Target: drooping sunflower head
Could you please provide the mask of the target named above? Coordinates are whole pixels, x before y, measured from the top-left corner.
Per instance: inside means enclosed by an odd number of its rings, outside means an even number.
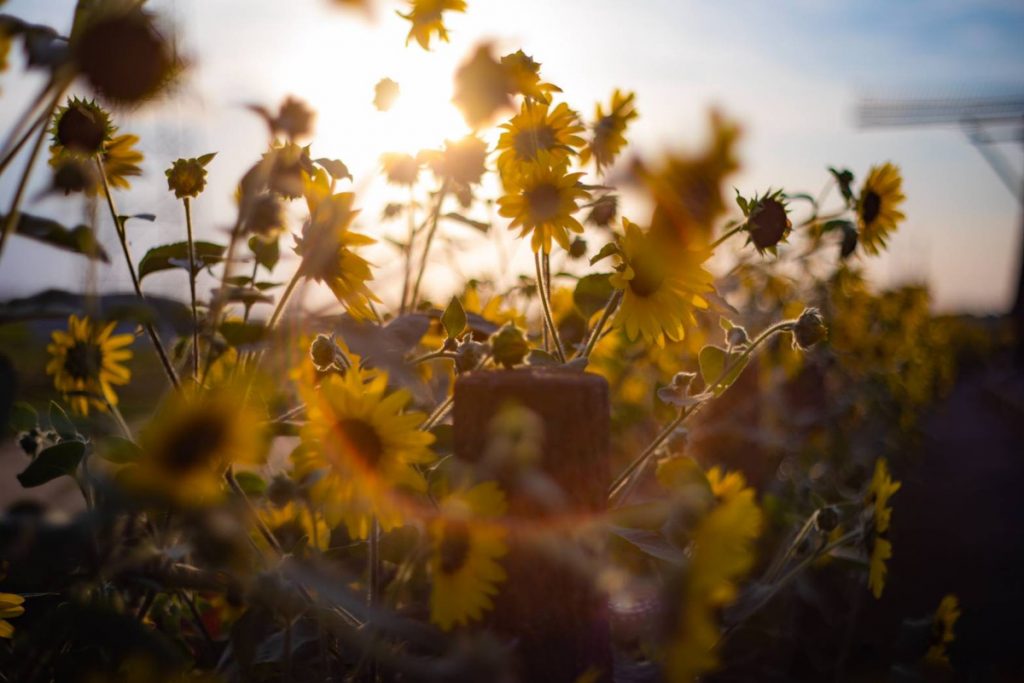
[[[409,11],[405,14],[398,12],[399,16],[407,20],[412,24],[406,40],[407,45],[413,38],[425,50],[429,50],[431,40],[435,35],[440,41],[448,42],[448,32],[443,20],[444,11],[463,12],[467,9],[465,0],[409,0]]]
[[[245,402],[244,393],[239,387],[225,384],[214,389],[178,391],[170,396],[151,421],[140,433],[139,442],[143,454],[125,481],[137,492],[150,495],[184,506],[209,503],[221,496],[224,473],[230,465],[261,464],[267,449],[260,415]]]
[[[611,165],[627,143],[625,133],[628,124],[638,116],[635,106],[635,93],[623,93],[617,89],[613,93],[607,114],[601,103],[597,103],[593,131],[593,136],[588,145],[581,152],[581,163],[586,164],[592,157],[599,173],[605,168]]]
[[[405,390],[388,392],[386,373],[374,373],[353,366],[342,375],[332,374],[324,378],[317,389],[308,385],[300,388],[307,401],[309,420],[302,434],[303,448],[295,457],[297,470],[301,475],[319,470],[322,474],[310,493],[322,507],[331,525],[344,521],[353,538],[367,538],[371,517],[376,516],[385,530],[401,524],[403,513],[399,491],[425,492],[426,481],[415,466],[431,462],[435,457],[430,448],[435,436],[419,429],[425,417],[421,412],[404,410],[412,396]]]
[[[746,230],[749,236],[749,240],[761,254],[767,251],[775,254],[777,245],[788,237],[792,227],[792,223],[788,214],[788,207],[781,189],[772,193],[770,189],[761,197],[754,197],[749,203],[746,208],[747,219],[746,224]]]
[[[123,106],[135,106],[153,98],[166,88],[181,72],[184,66],[173,43],[159,26],[155,15],[141,8],[138,3],[97,2],[81,5],[76,15],[70,41],[71,52],[76,66],[96,92],[106,100]]]
[[[76,413],[87,415],[91,406],[106,411],[108,403],[116,406],[117,398],[113,386],[127,384],[130,378],[130,371],[122,364],[132,357],[132,352],[126,348],[135,338],[129,334],[113,335],[116,322],[112,321],[101,327],[88,317],[80,318],[72,314],[69,318],[67,331],[59,330],[52,333],[51,342],[47,348],[51,358],[46,368],[47,374],[53,375],[55,388],[60,391]]]
[[[93,100],[86,100],[73,97],[55,112],[50,131],[54,146],[82,156],[91,157],[101,153],[116,131],[109,114]]]
[[[885,246],[889,235],[896,230],[905,217],[899,208],[905,199],[902,189],[902,178],[899,168],[891,163],[887,162],[871,168],[857,200],[857,212],[860,229],[859,241],[868,253],[877,254]]]
[[[484,611],[493,608],[492,598],[506,575],[498,560],[506,554],[505,531],[498,520],[505,512],[507,507],[504,493],[495,482],[484,482],[464,491],[452,493],[442,500],[440,514],[429,523],[429,532],[433,547],[430,560],[430,567],[433,584],[430,599],[431,620],[445,630],[480,619]]]
[[[623,291],[623,299],[614,322],[625,331],[627,338],[632,340],[642,336],[645,340],[663,346],[666,340],[679,341],[685,337],[687,327],[695,324],[693,313],[696,308],[707,308],[707,301],[701,296],[711,290],[712,276],[701,266],[709,254],[705,251],[684,248],[674,240],[642,229],[624,217],[623,222],[624,232],[620,239],[617,268],[611,279],[611,285]]]
[[[536,252],[551,253],[552,239],[567,250],[571,247],[569,233],[583,233],[583,227],[573,215],[579,208],[581,202],[589,199],[589,193],[578,183],[583,173],[568,173],[563,167],[550,165],[551,159],[544,154],[540,154],[536,165],[527,168],[512,181],[506,183],[506,194],[499,199],[499,214],[511,218],[510,229],[520,228],[522,238],[532,232],[531,247]]]
[[[501,126],[504,131],[500,137],[497,148],[499,152],[498,164],[503,176],[520,173],[532,166],[541,164],[564,165],[575,149],[583,146],[585,140],[579,135],[583,130],[578,115],[564,103],[560,103],[552,109],[548,104],[525,101],[519,113],[507,123]]]

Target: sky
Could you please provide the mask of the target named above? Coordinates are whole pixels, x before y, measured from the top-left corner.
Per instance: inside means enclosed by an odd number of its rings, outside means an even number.
[[[847,166],[861,179],[872,164],[891,160],[903,169],[907,220],[891,241],[887,255],[864,262],[878,286],[927,281],[939,311],[987,312],[1007,309],[1015,292],[1022,225],[1020,205],[958,128],[863,130],[857,127],[855,107],[863,96],[1024,94],[1024,3],[1019,0],[866,0],[855,2],[808,0],[697,2],[693,0],[470,0],[466,15],[448,15],[451,40],[428,53],[404,42],[408,24],[393,13],[403,3],[378,0],[374,18],[336,8],[329,0],[151,0],[150,5],[167,17],[192,68],[172,97],[141,110],[116,114],[121,131],[141,134],[145,176],[118,197],[121,213],[155,212],[157,222],[129,224],[136,258],[155,245],[183,239],[182,209],[166,189],[162,171],[175,159],[216,151],[207,192],[194,204],[198,238],[217,239],[233,218],[232,190],[266,145],[266,127],[245,106],[256,103],[273,108],[288,94],[304,99],[319,112],[313,155],[341,159],[349,166],[362,207],[361,230],[380,236],[402,229],[377,222],[382,203],[406,197],[374,177],[380,153],[434,147],[466,130],[451,102],[451,74],[481,40],[491,40],[502,54],[521,48],[542,63],[544,79],[562,86],[565,101],[589,118],[597,101],[607,100],[615,87],[635,91],[640,117],[631,129],[631,154],[655,158],[666,148],[691,149],[705,139],[708,108],[716,107],[743,124],[742,170],[732,181],[746,196],[772,187],[817,194],[825,182],[827,166]],[[0,300],[50,287],[78,288],[89,273],[84,260],[14,238],[0,260]],[[72,0],[9,0],[3,11],[66,31],[73,6]],[[37,198],[47,182],[45,164],[39,165],[25,210],[75,223],[83,219],[85,205],[76,199]],[[5,131],[40,82],[20,74],[16,67],[0,77],[0,131]],[[461,276],[485,275],[487,262],[472,258],[432,267],[431,286],[438,292],[455,283],[452,265]],[[381,115],[372,107],[373,85],[385,75],[401,83],[402,95],[394,111]],[[125,265],[116,262],[94,273],[98,288],[107,291],[131,289]],[[181,296],[181,273],[156,274],[144,284],[149,291]],[[393,252],[377,250],[378,280],[392,282],[396,273]],[[998,146],[1018,174],[1024,174],[1020,143]],[[8,210],[16,173],[0,178],[0,213]],[[455,246],[480,241],[464,228],[450,228]],[[507,235],[493,236],[498,249],[526,249]],[[102,239],[113,240],[112,225],[98,217]]]

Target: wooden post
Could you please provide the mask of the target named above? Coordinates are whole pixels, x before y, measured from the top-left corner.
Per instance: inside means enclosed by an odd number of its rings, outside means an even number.
[[[572,533],[605,511],[609,478],[609,402],[607,381],[596,375],[549,368],[521,368],[512,370],[480,371],[460,376],[454,390],[454,456],[493,469],[491,437],[497,415],[511,404],[530,417],[533,424],[540,427],[533,480],[515,468],[493,471],[509,497],[509,554],[501,561],[508,575],[486,626],[512,639],[516,646],[519,680],[571,682],[590,671],[594,681],[612,681],[612,658],[606,596],[595,586],[602,551],[577,540]],[[553,492],[557,504],[552,507],[538,500],[538,489]]]

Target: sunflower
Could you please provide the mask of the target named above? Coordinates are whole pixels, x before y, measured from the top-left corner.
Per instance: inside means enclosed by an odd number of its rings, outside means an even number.
[[[337,193],[322,199],[307,195],[311,210],[310,218],[303,230],[302,238],[296,240],[295,252],[302,257],[301,270],[306,277],[326,284],[350,314],[359,319],[371,319],[375,317],[370,303],[379,300],[365,284],[373,279],[370,263],[355,253],[353,248],[374,243],[372,238],[349,230],[350,226],[358,212],[352,208],[355,196],[351,193]]]
[[[886,460],[880,457],[876,462],[873,475],[865,501],[870,512],[871,522],[865,536],[870,547],[869,568],[869,587],[876,599],[880,597],[884,589],[887,570],[886,563],[892,556],[892,543],[886,536],[891,523],[892,509],[889,505],[889,499],[901,488],[901,483],[891,479]]]
[[[17,617],[24,613],[24,598],[20,595],[5,593],[0,593],[0,638],[9,639],[13,637],[14,629],[13,625],[6,620]]]
[[[955,595],[950,594],[943,597],[933,617],[930,645],[925,657],[927,663],[940,666],[949,666],[949,660],[947,651],[948,645],[955,640],[954,627],[960,616],[959,602]]]
[[[567,251],[570,247],[569,232],[583,233],[583,226],[571,215],[579,209],[579,201],[589,199],[589,194],[578,182],[583,173],[568,173],[562,168],[552,167],[546,154],[540,154],[538,164],[529,168],[517,178],[515,186],[506,189],[507,193],[498,200],[500,215],[513,219],[509,229],[521,228],[521,238],[532,232],[532,250],[550,253],[553,239]]]
[[[139,141],[138,136],[130,134],[117,135],[117,127],[112,124],[109,114],[93,101],[72,98],[55,113],[50,131],[52,135],[49,164],[56,169],[66,168],[69,164],[78,163],[92,167],[98,154],[108,183],[113,189],[130,189],[128,178],[140,176],[142,172],[140,165],[145,157],[134,147]],[[92,197],[103,192],[103,184],[98,175],[85,184],[84,190]]]
[[[626,145],[625,131],[630,121],[638,116],[634,103],[635,93],[623,93],[617,89],[613,93],[608,113],[604,112],[602,104],[597,103],[592,141],[581,151],[580,162],[585,165],[592,157],[599,173],[606,167],[612,164],[617,156]]]
[[[223,491],[221,486],[226,468],[234,464],[260,464],[266,449],[260,416],[244,402],[244,392],[235,387],[222,386],[215,389],[176,392],[162,405],[153,419],[140,433],[139,444],[143,454],[127,476],[126,482],[138,492],[153,495],[184,506],[206,503],[217,499]]]
[[[289,501],[280,506],[269,504],[259,509],[259,516],[280,544],[284,552],[294,554],[304,547],[315,548],[322,552],[328,550],[330,539],[330,528],[321,514],[299,503]],[[253,533],[253,539],[262,549],[267,550],[266,541],[261,534]]]
[[[720,638],[718,612],[736,599],[738,592],[737,582],[749,572],[755,562],[754,543],[762,528],[763,518],[752,488],[741,488],[723,496],[699,522],[692,536],[688,567],[676,590],[679,607],[672,617],[667,634],[666,665],[669,681],[694,681],[698,675],[717,667],[718,659],[714,650]]]
[[[435,440],[433,435],[418,429],[425,418],[424,413],[404,410],[412,395],[404,389],[388,393],[386,373],[375,373],[353,366],[342,375],[327,375],[316,389],[304,383],[299,388],[305,395],[309,419],[302,433],[302,447],[293,456],[297,474],[302,477],[315,472],[323,473],[310,489],[313,500],[321,505],[329,526],[344,522],[352,538],[367,538],[372,519],[375,515],[385,531],[401,525],[403,517],[395,491],[399,488],[418,492],[426,491],[426,480],[415,466],[433,461],[435,457],[429,446]]]
[[[444,42],[448,42],[448,33],[443,21],[443,15],[444,11],[465,12],[466,8],[466,0],[410,0],[410,8],[407,14],[397,12],[399,16],[411,22],[411,27],[406,40],[406,46],[413,38],[425,50],[429,50],[431,39],[435,35]]]
[[[100,329],[89,317],[79,318],[72,314],[68,321],[68,331],[54,331],[47,349],[51,357],[46,369],[47,374],[53,375],[55,388],[68,400],[75,413],[88,415],[90,405],[102,411],[107,409],[108,404],[117,405],[117,397],[112,385],[126,385],[130,379],[130,372],[122,363],[132,358],[132,352],[125,347],[131,344],[134,338],[131,334],[112,335],[117,322],[111,321]]]
[[[507,553],[506,530],[495,520],[506,513],[505,495],[495,482],[484,482],[462,492],[453,493],[441,501],[439,515],[429,523],[429,532],[433,545],[430,562],[433,584],[430,599],[431,620],[445,630],[480,619],[484,611],[493,608],[491,597],[498,592],[497,585],[507,577],[498,560]]]
[[[877,254],[885,245],[889,234],[897,229],[898,225],[906,216],[898,209],[906,197],[902,192],[902,178],[898,167],[888,162],[880,166],[875,166],[871,168],[857,201],[857,211],[860,227],[860,240],[868,254]]]
[[[640,337],[664,347],[665,340],[680,341],[686,336],[686,326],[695,324],[693,317],[693,308],[707,308],[707,303],[701,295],[711,290],[711,275],[700,265],[707,259],[707,252],[683,248],[674,241],[642,230],[639,226],[623,218],[624,233],[619,240],[619,262],[616,273],[611,276],[611,284],[624,292],[622,303],[615,317],[615,325],[622,327],[630,341]]]
[[[502,56],[500,62],[506,73],[508,81],[507,86],[512,94],[521,94],[530,99],[545,103],[550,102],[550,93],[562,91],[557,86],[542,81],[540,77],[540,64],[521,50]]]
[[[518,175],[536,165],[562,166],[566,164],[574,149],[584,146],[584,139],[578,135],[585,129],[579,123],[579,116],[563,102],[551,109],[548,104],[525,101],[519,113],[501,127],[504,131],[498,141],[498,165],[503,177]]]

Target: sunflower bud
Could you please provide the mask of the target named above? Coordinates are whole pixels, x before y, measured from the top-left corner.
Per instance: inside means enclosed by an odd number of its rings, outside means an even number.
[[[178,199],[196,197],[205,189],[207,172],[205,166],[212,158],[211,154],[197,159],[177,159],[170,168],[165,171],[168,183],[168,189],[173,192]]]
[[[455,364],[457,372],[461,373],[470,371],[476,368],[483,359],[488,351],[488,345],[474,341],[467,335],[466,339],[459,343],[455,351],[456,355]]]
[[[601,197],[593,202],[591,210],[586,219],[587,222],[599,227],[609,227],[614,221],[616,217],[618,209],[618,201],[616,196],[610,194]]]
[[[494,360],[505,367],[510,368],[521,363],[529,351],[529,345],[523,331],[510,321],[497,331],[491,338]]]
[[[815,523],[819,530],[824,533],[830,533],[838,526],[839,518],[837,511],[834,507],[831,506],[820,509],[815,518]]]
[[[283,204],[277,196],[267,192],[253,199],[246,221],[246,231],[265,237],[274,237],[285,228],[285,217]]]
[[[310,346],[310,355],[313,362],[319,371],[325,371],[332,367],[335,363],[338,349],[332,337],[319,333]]]
[[[794,346],[801,350],[807,350],[827,337],[827,328],[819,311],[815,308],[806,308],[799,317],[792,330]]]
[[[569,252],[570,259],[579,259],[585,256],[587,251],[587,241],[580,237],[576,237],[570,245]]]
[[[732,326],[726,333],[726,343],[731,348],[741,347],[749,343],[749,339],[748,334],[744,328],[740,326]]]

